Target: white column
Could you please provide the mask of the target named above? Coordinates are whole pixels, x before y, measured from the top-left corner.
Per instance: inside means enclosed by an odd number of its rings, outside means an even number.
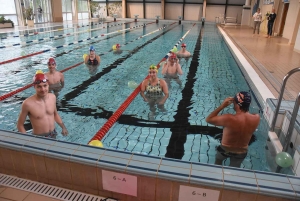
[[[245,25],[249,26],[250,24],[250,20],[252,19],[251,16],[251,9],[250,0],[246,0],[245,3],[244,7],[243,5],[242,17],[241,21],[241,25]]]

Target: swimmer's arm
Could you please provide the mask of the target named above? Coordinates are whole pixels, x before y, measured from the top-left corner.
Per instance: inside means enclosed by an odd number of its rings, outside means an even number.
[[[184,74],[183,73],[181,67],[181,66],[178,62],[177,69],[177,73],[180,75]]]
[[[64,86],[64,76],[65,75],[61,74],[61,82],[60,80],[61,84],[62,89]]]
[[[85,57],[84,62],[86,64],[87,64],[89,59],[89,55]]]
[[[96,58],[99,64],[100,64],[100,62],[101,60],[99,55],[97,55]]]
[[[220,112],[221,111],[232,103],[233,99],[232,97],[229,97],[225,99],[222,104],[209,115],[206,119],[207,122],[214,125],[219,126],[228,126],[226,125],[230,122],[229,120],[231,119],[232,115],[230,114],[218,115]]]
[[[18,119],[17,126],[18,131],[22,133],[26,133],[25,126],[24,128],[24,123],[28,114],[28,110],[26,104],[26,103],[25,101],[22,105],[21,111]]]
[[[141,86],[141,89],[140,94],[145,101],[147,101],[147,100],[144,93],[145,91],[145,87],[146,89],[145,85],[145,81],[144,80]]]
[[[162,70],[162,75],[165,75],[167,71],[167,63],[165,63]]]
[[[169,96],[167,83],[163,80],[161,80],[160,83],[163,90],[164,95],[165,95],[163,99],[161,101],[162,104],[165,103],[166,100]]]

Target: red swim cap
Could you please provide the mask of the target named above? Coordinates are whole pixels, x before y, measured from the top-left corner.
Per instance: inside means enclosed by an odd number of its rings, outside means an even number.
[[[172,58],[177,58],[176,54],[172,52],[171,53],[169,57]]]
[[[121,47],[120,44],[116,44],[116,48],[120,48]]]
[[[52,57],[50,57],[48,61],[48,65],[51,64],[56,64],[56,62],[54,58]]]
[[[182,42],[181,47],[186,47],[186,45],[187,44],[183,43]]]
[[[33,84],[40,84],[41,82],[46,83],[48,80],[46,76],[43,72],[44,71],[38,70],[33,78]]]

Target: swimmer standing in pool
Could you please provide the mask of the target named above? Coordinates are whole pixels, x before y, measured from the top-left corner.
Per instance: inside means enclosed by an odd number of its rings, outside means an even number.
[[[164,65],[162,70],[162,74],[164,75],[165,80],[168,85],[169,90],[171,87],[171,80],[173,79],[179,84],[180,88],[182,84],[180,78],[179,80],[179,75],[182,75],[183,73],[181,67],[181,66],[179,63],[179,61],[175,53],[172,52],[169,57],[167,61]]]
[[[225,99],[221,105],[209,115],[206,119],[207,122],[216,126],[223,126],[223,134],[221,144],[216,148],[217,154],[216,152],[215,164],[221,165],[225,159],[230,158],[230,166],[239,167],[247,155],[249,142],[254,132],[258,126],[260,121],[260,116],[257,114],[249,114],[249,109],[251,101],[251,96],[249,92],[241,91],[233,97],[229,97]],[[222,110],[232,104],[233,103],[236,114],[228,114],[218,115]]]
[[[49,92],[51,92],[52,90],[56,97],[60,94],[59,93],[64,86],[64,77],[63,73],[60,72],[56,70],[56,63],[55,59],[51,57],[48,61],[48,66],[49,72],[45,73],[46,78],[47,76],[49,87]]]
[[[27,116],[28,116],[32,125],[34,135],[42,136],[56,139],[57,133],[55,127],[55,121],[62,129],[62,133],[65,137],[68,133],[68,131],[63,123],[61,118],[57,111],[56,106],[56,99],[55,95],[49,92],[49,88],[48,79],[42,71],[37,71],[37,72],[33,79],[34,88],[36,92],[34,95],[28,98],[23,102],[20,114],[18,119],[17,126],[19,132],[26,133],[24,126],[25,121]]]

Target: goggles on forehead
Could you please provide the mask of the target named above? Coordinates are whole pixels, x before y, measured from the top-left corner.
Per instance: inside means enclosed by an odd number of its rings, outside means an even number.
[[[44,80],[38,80],[34,81],[33,85],[34,84],[46,83],[48,80],[46,79],[42,79]]]

